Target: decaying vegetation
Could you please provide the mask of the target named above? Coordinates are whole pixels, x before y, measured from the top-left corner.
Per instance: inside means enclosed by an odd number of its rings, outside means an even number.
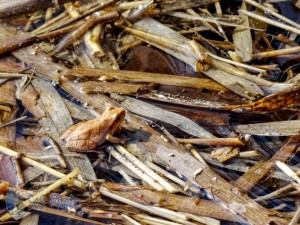
[[[0,178],[1,210],[0,221],[4,223],[37,224],[41,215],[57,216],[62,222],[64,218],[92,224],[189,224],[250,224],[255,225],[278,224],[297,224],[300,220],[299,194],[300,190],[299,149],[300,132],[299,111],[299,36],[300,30],[299,21],[285,16],[273,1],[165,0],[144,0],[120,1],[116,0],[44,1],[0,0]],[[299,13],[299,1],[283,1]]]

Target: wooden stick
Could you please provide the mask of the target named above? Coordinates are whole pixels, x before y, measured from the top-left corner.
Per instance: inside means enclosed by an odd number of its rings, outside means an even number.
[[[63,176],[62,178],[58,180],[54,183],[43,190],[30,198],[17,207],[17,212],[18,212],[31,205],[42,197],[49,193],[55,189],[59,187],[65,183],[69,181],[80,173],[78,168],[67,175]],[[0,216],[0,221],[5,221],[11,218],[12,215],[10,213],[6,213],[6,214],[1,217]]]
[[[254,59],[268,58],[283,55],[294,53],[299,53],[300,51],[300,46],[298,46],[294,47],[288,48],[276,50],[263,52],[253,54],[252,57]]]
[[[181,138],[177,138],[177,141],[183,143],[187,143],[199,145],[217,146],[221,145],[222,146],[244,146],[245,144],[238,138],[207,138],[203,139],[197,138],[185,139]]]
[[[87,79],[97,79],[103,76],[104,77],[120,80],[126,81],[137,82],[143,82],[161,84],[183,87],[213,90],[220,91],[227,91],[229,90],[216,82],[206,78],[196,78],[179,76],[166,74],[152,73],[134,71],[118,70],[107,70],[87,68],[82,68],[78,67],[71,71],[65,75],[67,78],[74,79],[79,78],[84,80]]]
[[[29,158],[17,152],[13,151],[13,150],[0,145],[0,153],[3,154],[8,155],[12,157],[20,158],[23,161],[46,172],[56,177],[61,178],[65,176],[66,175],[62,173],[47,166],[43,164]],[[77,180],[74,180],[74,185],[80,188],[85,188],[86,185],[81,182]]]

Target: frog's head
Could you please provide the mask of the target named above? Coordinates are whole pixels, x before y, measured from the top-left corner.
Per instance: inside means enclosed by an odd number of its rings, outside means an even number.
[[[103,118],[105,119],[109,119],[111,123],[110,133],[112,134],[116,133],[120,131],[120,127],[123,122],[125,121],[125,117],[126,113],[125,109],[121,108],[112,107],[108,107],[104,112],[103,114]]]

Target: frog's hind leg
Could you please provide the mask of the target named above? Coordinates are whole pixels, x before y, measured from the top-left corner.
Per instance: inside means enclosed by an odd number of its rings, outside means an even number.
[[[88,140],[77,140],[75,141],[71,141],[66,143],[66,148],[71,151],[80,152],[92,152],[96,147],[96,145],[94,141]]]

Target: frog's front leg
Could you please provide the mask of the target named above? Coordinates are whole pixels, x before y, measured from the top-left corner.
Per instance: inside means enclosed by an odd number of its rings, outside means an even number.
[[[97,146],[97,145],[94,141],[90,140],[77,140],[73,141],[70,141],[66,143],[66,148],[71,151],[82,152],[86,152],[93,151]]]
[[[110,134],[107,134],[105,139],[110,142],[118,144],[125,144],[125,141],[122,139],[114,136]]]

